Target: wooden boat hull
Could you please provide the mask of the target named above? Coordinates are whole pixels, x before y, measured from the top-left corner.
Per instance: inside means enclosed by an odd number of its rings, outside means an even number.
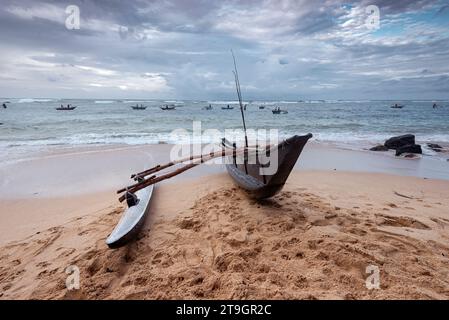
[[[117,225],[106,240],[106,244],[111,248],[117,248],[127,244],[135,238],[143,226],[146,216],[148,212],[154,188],[154,186],[152,185],[136,192],[136,195],[139,200],[137,204],[126,209]]]
[[[76,107],[70,107],[68,108],[55,108],[56,110],[61,111],[70,111],[76,109]]]
[[[238,156],[228,158],[228,164],[225,166],[229,174],[238,185],[249,192],[250,196],[256,199],[263,199],[271,197],[278,193],[283,187],[288,177],[304,147],[307,142],[312,136],[312,134],[308,134],[303,136],[294,136],[273,147],[278,149],[278,162],[277,171],[273,174],[262,174],[265,169],[259,162],[259,159],[253,155],[251,160],[251,155],[248,156],[248,162],[245,167],[243,159],[240,161],[237,160]],[[273,149],[269,152],[273,154]]]

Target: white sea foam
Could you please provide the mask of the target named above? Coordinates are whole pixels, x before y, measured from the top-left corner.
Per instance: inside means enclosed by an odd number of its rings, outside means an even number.
[[[100,104],[111,104],[117,102],[114,100],[97,100],[93,103]]]
[[[17,99],[17,103],[31,103],[48,102],[57,101],[54,99],[44,99],[28,98],[23,98],[18,100]]]
[[[239,104],[239,101],[237,100],[229,100],[225,101],[219,100],[210,100],[212,101],[207,101],[207,103],[212,104],[220,105],[224,105],[231,104],[229,105],[235,104]],[[248,102],[243,102],[244,104]]]

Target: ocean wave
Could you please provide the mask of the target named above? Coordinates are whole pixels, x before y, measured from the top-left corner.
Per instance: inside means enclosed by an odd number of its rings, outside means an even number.
[[[96,104],[111,104],[117,102],[114,100],[97,100],[93,102]]]
[[[231,104],[229,105],[235,104],[239,104],[239,101],[237,100],[221,101],[223,100],[210,100],[212,101],[207,101],[207,103],[214,105],[214,104],[219,105],[224,105]],[[242,102],[245,104],[248,102]]]
[[[297,101],[286,101],[282,100],[284,101],[277,101],[277,103],[282,104],[296,104],[299,102]]]
[[[124,100],[120,102],[125,103],[144,103],[149,102],[151,101],[145,100]]]
[[[23,98],[18,100],[17,99],[17,103],[36,103],[49,102],[58,101],[55,99],[46,99],[28,98]]]
[[[165,100],[162,102],[167,103],[175,103],[184,104],[184,101],[178,100]]]

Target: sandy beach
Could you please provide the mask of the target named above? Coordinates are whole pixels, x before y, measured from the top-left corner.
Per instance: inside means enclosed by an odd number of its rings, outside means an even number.
[[[281,193],[269,200],[258,202],[250,199],[243,190],[237,188],[221,166],[203,166],[157,186],[146,223],[136,242],[116,250],[107,249],[105,239],[118,221],[125,207],[117,201],[115,190],[127,184],[130,173],[167,159],[170,145],[95,147],[50,151],[0,167],[2,177],[0,200],[0,299],[449,299],[449,200],[446,195],[449,188],[447,162],[424,159],[396,159],[383,154],[336,149],[312,143],[305,151]],[[77,266],[80,271],[80,289],[70,291],[65,286],[68,266]],[[367,266],[376,266],[379,271],[380,289],[366,288]]]
[[[222,315],[271,317],[292,311],[302,315],[303,300],[449,300],[449,1],[239,1],[166,0],[93,1],[5,0],[0,7],[0,301],[7,300],[171,300],[152,303],[151,312],[188,317]]]

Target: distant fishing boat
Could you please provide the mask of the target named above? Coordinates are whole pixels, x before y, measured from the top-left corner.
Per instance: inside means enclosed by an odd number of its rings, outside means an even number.
[[[140,105],[134,105],[136,106],[132,106],[130,107],[134,110],[144,110],[148,107],[143,105],[138,106]]]
[[[288,111],[280,109],[280,107],[277,107],[271,111],[273,112],[271,113],[276,114],[288,114]]]
[[[261,105],[260,107],[259,105],[259,109],[261,109],[261,110],[266,108],[264,107],[266,106]]]
[[[400,109],[404,107],[404,105],[402,105],[395,103],[395,104],[391,106],[391,108]]]
[[[70,111],[75,109],[76,107],[77,106],[72,106],[69,104],[68,103],[67,107],[65,107],[62,105],[59,107],[55,108],[56,110],[61,111]]]
[[[227,107],[221,107],[222,110],[231,110],[235,108],[233,107],[232,107],[229,105],[225,106]]]
[[[165,105],[164,107],[160,107],[162,111],[163,110],[174,110],[176,109],[175,105]]]
[[[203,107],[203,110],[212,110],[213,108],[210,103],[208,106]]]

